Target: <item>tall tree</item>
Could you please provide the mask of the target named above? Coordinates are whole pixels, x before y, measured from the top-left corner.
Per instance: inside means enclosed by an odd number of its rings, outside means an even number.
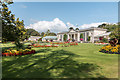
[[[110,36],[109,34],[110,38],[117,38],[118,40],[119,36],[119,32],[120,33],[119,29],[119,25],[117,24],[104,24],[97,26],[100,28],[107,29],[108,32],[111,32]]]
[[[41,34],[42,38],[43,37],[45,33],[43,31]]]
[[[50,32],[49,28],[46,33],[47,34],[51,33]]]
[[[23,20],[21,21],[20,22],[18,17],[16,21],[15,18],[15,17],[12,13],[11,15],[11,11],[8,10],[8,6],[6,5],[13,3],[11,2],[8,3],[2,2],[2,9],[1,13],[2,19],[2,37],[3,41],[15,41],[19,39],[21,40],[23,35],[26,33],[24,26],[24,21]]]
[[[19,45],[16,46],[22,45],[20,43],[20,39],[21,41],[24,35],[25,35],[26,31],[24,27],[24,21],[23,20],[21,21],[20,22],[18,17],[16,21],[15,18],[15,17],[12,13],[11,15],[11,11],[8,10],[8,6],[7,5],[14,3],[9,1],[7,2],[1,2],[2,8],[1,12],[2,22],[2,41],[15,41],[15,43]]]

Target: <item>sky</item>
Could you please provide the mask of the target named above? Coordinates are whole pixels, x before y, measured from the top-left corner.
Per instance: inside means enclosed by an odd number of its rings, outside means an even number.
[[[119,0],[14,0],[12,1],[19,2],[119,2]]]
[[[12,12],[12,14],[15,14],[16,18],[18,17],[21,19],[19,20],[24,20],[25,27],[28,28],[32,28],[40,32],[44,32],[48,30],[49,29],[53,32],[58,32],[67,31],[69,27],[73,27],[75,28],[77,27],[81,29],[86,28],[92,27],[96,27],[101,24],[104,23],[117,23],[118,21],[118,3],[116,2],[15,2],[14,4],[10,5],[9,6],[9,7]]]

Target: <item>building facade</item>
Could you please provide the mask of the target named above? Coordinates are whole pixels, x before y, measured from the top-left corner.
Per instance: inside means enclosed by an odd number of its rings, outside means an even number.
[[[64,37],[65,33],[67,36],[67,40],[72,40],[73,39],[78,42],[80,42],[80,34],[84,35],[83,36],[83,42],[88,42],[88,36],[90,39],[89,43],[90,42],[95,43],[93,42],[98,41],[99,37],[98,39],[99,35],[106,34],[107,33],[107,29],[98,28],[92,27],[90,28],[85,29],[77,30],[72,29],[67,32],[62,32],[57,34],[57,40],[60,41],[64,41]],[[109,34],[108,35],[109,37]]]

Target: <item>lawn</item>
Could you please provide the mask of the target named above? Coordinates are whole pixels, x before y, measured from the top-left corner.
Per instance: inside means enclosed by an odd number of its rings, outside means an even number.
[[[33,48],[36,50],[36,54],[25,55],[21,56],[17,56],[3,57],[2,60],[2,69],[3,75],[2,73],[3,78],[99,78],[97,77],[106,78],[118,78],[118,55],[116,54],[107,54],[99,52],[99,49],[103,46],[99,46],[89,43],[79,43],[79,45],[77,46],[66,47],[50,48]],[[14,47],[14,45],[10,43],[5,44],[1,45],[3,48],[8,47]],[[27,45],[29,44],[24,44]]]

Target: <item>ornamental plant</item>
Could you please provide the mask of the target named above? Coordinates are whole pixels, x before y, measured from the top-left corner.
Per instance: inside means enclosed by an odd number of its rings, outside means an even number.
[[[116,46],[118,42],[119,41],[115,38],[114,38],[109,41],[109,42],[111,46]]]
[[[83,41],[83,34],[80,34],[80,40]]]
[[[2,54],[4,56],[13,56],[22,55],[31,54],[35,53],[35,50],[31,49],[26,49],[28,48],[24,49],[18,49],[20,50],[12,49],[8,49],[3,51]]]
[[[87,40],[90,41],[90,37],[89,35]]]
[[[120,54],[119,50],[120,46],[120,45],[113,46],[109,45],[103,47],[98,51],[105,53],[111,53],[114,54],[112,53],[119,54]]]
[[[82,41],[83,41],[83,38],[79,39]]]
[[[64,38],[64,41],[67,41],[67,35],[65,33],[63,40]]]
[[[103,38],[104,37],[99,37],[99,40],[102,40]]]

